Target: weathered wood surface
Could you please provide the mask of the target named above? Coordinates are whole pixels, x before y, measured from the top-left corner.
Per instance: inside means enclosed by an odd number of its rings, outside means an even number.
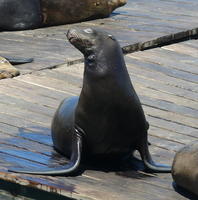
[[[17,174],[7,172],[8,166],[25,166],[29,168],[41,168],[52,167],[64,164],[67,160],[63,157],[59,155],[53,150],[50,134],[50,126],[52,117],[58,105],[63,98],[79,94],[82,83],[83,63],[69,66],[65,65],[60,66],[55,69],[47,69],[27,74],[11,79],[1,80],[0,91],[0,180],[6,180],[28,188],[29,186],[35,188],[55,194],[60,194],[60,197],[66,197],[78,199],[109,199],[168,200],[182,200],[187,198],[174,191],[172,184],[172,179],[170,174],[151,174],[143,172],[140,167],[137,171],[135,166],[127,167],[123,173],[122,167],[110,169],[87,167],[85,171],[77,176],[73,177],[58,177]],[[198,139],[198,86],[197,88],[198,79],[197,56],[198,40],[192,40],[181,43],[136,53],[129,54],[125,57],[130,76],[136,90],[140,98],[148,120],[150,124],[149,135],[150,147],[154,160],[171,164],[175,153],[179,148],[188,143]],[[18,193],[13,188],[12,192]]]
[[[85,22],[77,24],[39,29],[31,31],[7,32],[0,32],[0,55],[22,57],[34,57],[34,63],[16,66],[24,74],[14,79],[0,80],[0,189],[8,189],[15,195],[19,194],[27,196],[37,194],[36,200],[42,191],[47,191],[49,196],[43,193],[39,199],[59,199],[63,198],[90,199],[122,199],[181,200],[190,198],[181,195],[173,190],[171,174],[152,174],[134,170],[135,166],[127,168],[124,172],[119,168],[108,169],[88,167],[81,175],[74,177],[64,177],[34,176],[21,174],[7,173],[8,166],[25,166],[31,168],[45,168],[64,164],[67,160],[53,151],[50,133],[50,126],[52,117],[61,100],[66,97],[79,94],[82,81],[83,64],[69,66],[65,63],[77,62],[82,55],[67,42],[65,34],[68,29],[75,26],[82,27],[94,27],[103,29],[115,35],[123,47],[129,45],[131,49],[144,48],[148,45],[157,44],[175,37],[185,36],[195,36],[197,28],[197,11],[198,1],[194,0],[187,1],[181,0],[162,1],[158,0],[128,0],[128,5],[115,11],[110,18]],[[139,95],[145,111],[147,119],[150,123],[149,140],[152,144],[150,147],[154,160],[171,164],[176,151],[185,144],[198,139],[198,83],[198,56],[197,52],[198,46],[198,40],[189,40],[189,41],[140,52],[129,54],[125,57],[130,75],[136,90]],[[11,199],[8,193],[0,192],[0,198]],[[10,185],[4,182],[10,180]],[[183,34],[175,34],[183,31]],[[58,194],[61,196],[52,196]],[[39,190],[33,191],[34,188]]]
[[[137,50],[138,48],[143,49],[151,45],[157,45],[162,42],[166,42],[175,38],[187,37],[197,34],[197,14],[198,0],[192,0],[188,1],[180,0],[169,1],[151,0],[150,1],[144,0],[128,0],[127,5],[118,9],[112,14],[110,18],[89,21],[72,25],[58,26],[27,31],[9,32],[0,32],[0,55],[6,56],[27,57],[33,57],[35,61],[33,64],[29,64],[17,66],[21,73],[28,73],[35,70],[49,68],[82,57],[66,40],[65,34],[69,28],[77,26],[78,27],[94,27],[103,29],[115,35],[118,39],[122,46],[131,46],[124,50]],[[180,32],[183,32],[176,36],[173,34]],[[188,31],[192,29],[195,31]]]

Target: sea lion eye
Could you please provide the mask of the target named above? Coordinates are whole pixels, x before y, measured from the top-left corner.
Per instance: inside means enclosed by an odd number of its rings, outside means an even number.
[[[115,40],[114,36],[109,34],[108,36],[110,39]]]
[[[89,61],[93,61],[97,58],[96,57],[93,53],[92,55],[89,55],[88,58]]]
[[[85,29],[84,32],[89,33],[93,33],[93,30],[89,28],[87,29]]]

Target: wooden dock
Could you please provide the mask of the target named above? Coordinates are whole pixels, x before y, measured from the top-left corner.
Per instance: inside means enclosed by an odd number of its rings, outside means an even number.
[[[29,175],[11,173],[6,170],[11,166],[24,166],[30,169],[52,167],[63,165],[67,160],[53,150],[50,134],[50,126],[53,115],[61,100],[67,97],[79,94],[82,86],[83,63],[80,62],[82,55],[65,40],[65,34],[68,28],[75,26],[86,27],[99,27],[112,33],[118,38],[122,46],[126,46],[155,40],[160,37],[164,38],[168,35],[197,29],[197,8],[198,4],[196,0],[186,1],[182,0],[166,1],[152,0],[148,2],[143,0],[129,0],[128,5],[117,10],[110,18],[92,21],[71,25],[45,28],[30,31],[8,32],[0,32],[0,54],[5,56],[32,57],[36,60],[31,64],[15,66],[21,71],[21,75],[15,78],[0,80],[0,194],[0,199],[11,199],[10,194],[14,197],[21,199],[61,199],[128,200],[181,200],[197,198],[181,191],[175,191],[171,174],[149,173],[143,171],[135,165],[130,167],[107,168],[101,167],[85,166],[85,171],[74,177]],[[128,70],[133,84],[141,100],[147,119],[150,124],[149,134],[150,150],[155,161],[171,164],[177,150],[189,142],[198,140],[198,40],[188,40],[182,42],[142,51],[127,54],[125,58]]]

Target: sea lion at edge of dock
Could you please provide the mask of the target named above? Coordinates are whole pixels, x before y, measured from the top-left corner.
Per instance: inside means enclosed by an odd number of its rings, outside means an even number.
[[[181,187],[197,195],[198,195],[198,140],[195,141],[185,146],[179,150],[176,154],[173,162],[172,171],[172,176],[176,184]]]
[[[138,150],[146,167],[154,172],[171,172],[171,167],[167,165],[156,164],[152,159],[148,149],[147,132],[149,126],[147,122],[139,99],[132,85],[125,63],[121,47],[114,37],[107,33],[98,30],[88,29],[82,30],[76,29],[72,29],[67,32],[67,37],[71,44],[72,44],[84,54],[85,63],[83,83],[83,86],[79,97],[73,97],[65,99],[60,105],[55,114],[52,123],[52,136],[54,147],[56,150],[70,159],[69,163],[62,167],[49,170],[28,170],[21,168],[12,168],[8,171],[35,174],[48,174],[50,175],[63,174],[67,175],[79,169],[81,161],[85,162],[93,158],[98,158],[120,159],[126,156],[132,155],[135,150]]]
[[[11,78],[19,75],[20,74],[19,70],[17,70],[13,65],[12,66],[8,60],[0,56],[0,79],[9,78]]]
[[[29,63],[33,61],[33,58],[20,58],[2,57],[0,55],[0,79],[11,78],[12,78],[19,75],[20,73],[21,72],[12,65],[13,64],[22,64]]]
[[[0,20],[0,30],[5,30],[12,31],[32,29],[38,28],[46,26],[58,25],[67,24],[85,21],[90,19],[94,19],[107,17],[117,8],[126,4],[127,0],[30,0],[4,0],[0,2],[0,18],[4,20]]]

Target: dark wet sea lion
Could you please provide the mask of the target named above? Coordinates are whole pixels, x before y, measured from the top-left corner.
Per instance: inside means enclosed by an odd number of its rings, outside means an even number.
[[[20,30],[37,28],[41,25],[42,19],[40,8],[40,0],[1,0],[0,3],[0,19],[4,19],[0,21],[0,30]]]
[[[0,18],[4,20],[0,20],[0,30],[21,30],[39,28],[39,27],[55,25],[65,24],[78,22],[90,19],[92,19],[108,17],[115,8],[125,5],[127,0],[0,0]]]
[[[171,166],[157,164],[153,161],[149,152],[148,147],[147,135],[148,125],[139,99],[132,85],[124,60],[122,50],[119,44],[113,36],[107,33],[98,30],[86,29],[84,30],[72,29],[68,31],[67,37],[72,44],[84,54],[85,62],[83,85],[81,93],[79,97],[74,97],[66,99],[62,102],[56,112],[52,122],[52,137],[55,149],[62,154],[70,158],[70,162],[65,167],[49,170],[37,170],[31,171],[13,168],[9,171],[21,172],[35,174],[68,174],[77,170],[82,159],[85,161],[94,158],[99,158],[120,159],[131,154],[137,149],[140,153],[143,161],[146,167],[154,172],[170,172]]]
[[[175,156],[173,163],[172,170],[172,174],[173,178],[177,185],[178,185],[195,194],[198,195],[198,141],[196,141],[192,143],[187,145],[178,151]]]

